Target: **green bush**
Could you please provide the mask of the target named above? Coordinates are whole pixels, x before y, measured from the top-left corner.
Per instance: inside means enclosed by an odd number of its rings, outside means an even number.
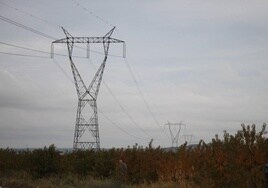
[[[59,152],[57,152],[54,145],[52,145],[48,147],[50,148],[38,149],[34,150],[31,157],[31,172],[34,178],[40,178],[42,177],[51,175],[56,174],[60,171],[60,157]]]

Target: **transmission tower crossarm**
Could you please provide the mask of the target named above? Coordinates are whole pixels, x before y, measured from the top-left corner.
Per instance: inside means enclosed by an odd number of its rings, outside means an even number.
[[[53,43],[67,43],[67,41],[71,41],[73,43],[101,43],[105,42],[110,43],[126,43],[123,41],[115,38],[105,37],[74,37],[68,38],[70,37],[66,38],[65,38],[54,41]]]

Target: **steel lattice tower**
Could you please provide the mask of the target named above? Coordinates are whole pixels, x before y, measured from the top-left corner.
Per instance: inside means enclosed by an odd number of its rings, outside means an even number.
[[[172,123],[168,122],[168,123],[164,125],[167,125],[169,128],[170,133],[171,137],[172,147],[178,147],[179,133],[180,135],[181,127],[184,126],[185,126],[185,123],[184,125],[182,121],[178,123]],[[177,130],[173,129],[172,130],[172,126],[173,128],[178,127],[178,129]],[[176,134],[172,133],[175,132],[176,132]]]
[[[189,143],[187,144],[190,145],[192,144],[192,139],[193,141],[194,135],[192,134],[185,134],[183,135],[184,137],[185,142]]]
[[[110,43],[124,43],[124,57],[125,55],[125,42],[114,38],[110,38],[115,28],[114,26],[107,34],[102,37],[74,37],[67,32],[64,28],[62,28],[67,38],[60,39],[52,42],[52,50],[55,43],[66,43],[67,45],[70,63],[75,85],[78,97],[78,103],[76,119],[74,136],[73,147],[74,150],[83,149],[89,149],[93,148],[100,149],[99,125],[98,124],[97,98],[105,67],[108,55]],[[87,44],[87,48],[89,51],[89,43],[102,43],[104,51],[104,58],[93,79],[87,88],[73,61],[72,56],[73,48],[75,43],[83,43]],[[85,134],[88,130],[89,135],[85,137]],[[53,58],[53,52],[52,55]]]

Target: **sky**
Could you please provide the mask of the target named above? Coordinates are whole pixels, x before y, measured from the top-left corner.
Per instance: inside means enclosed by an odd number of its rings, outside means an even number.
[[[193,135],[192,144],[202,139],[208,142],[217,134],[222,135],[224,130],[232,134],[241,128],[241,124],[255,124],[259,130],[263,123],[267,123],[268,105],[268,34],[268,1],[256,1],[226,0],[222,1],[162,0],[131,1],[119,0],[110,1],[82,0],[0,0],[1,16],[39,31],[56,39],[65,38],[61,26],[74,36],[103,37],[113,26],[117,26],[112,36],[126,42],[126,58],[122,58],[122,45],[111,45],[110,50],[97,102],[101,148],[126,147],[137,144],[146,147],[153,137],[153,146],[170,147],[171,143],[167,122],[177,123],[183,121],[185,125],[181,128],[179,144],[185,142],[184,135]],[[6,45],[10,44],[43,51],[50,52],[53,40],[8,23],[1,18],[0,41],[0,148],[44,147],[54,143],[57,147],[72,147],[77,105],[77,97],[69,61],[66,56],[56,56],[52,60],[49,54],[35,52]],[[88,86],[104,56],[94,51],[102,51],[101,46],[91,46],[90,58],[74,58],[74,62]],[[55,53],[68,54],[66,45],[58,44],[54,46]],[[86,57],[86,51],[75,47],[74,55]],[[21,54],[42,57],[17,56],[3,53]]]

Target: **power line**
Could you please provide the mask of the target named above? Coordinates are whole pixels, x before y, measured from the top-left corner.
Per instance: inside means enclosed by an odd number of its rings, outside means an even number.
[[[58,28],[58,27],[62,27],[60,25],[53,23],[47,20],[32,14],[27,12],[15,7],[1,1],[0,2],[0,3],[10,8],[11,9],[16,10],[14,11],[20,12],[28,16],[36,19],[41,21],[46,24],[51,25]]]
[[[32,55],[24,54],[13,53],[5,52],[0,52],[0,54],[2,54],[14,56],[20,56],[27,57],[42,58],[49,58],[51,57],[45,56]]]
[[[48,52],[43,51],[30,48],[16,45],[4,42],[1,42],[0,40],[0,44],[1,44],[13,47],[22,49],[31,51],[47,54],[51,54]]]
[[[105,19],[100,16],[99,16],[90,10],[88,9],[76,0],[72,0],[73,2],[74,3],[83,10],[90,14],[92,16],[93,16],[104,23],[112,27],[114,27],[114,25],[109,22]],[[109,56],[113,57],[124,58],[124,57],[117,55],[109,54]],[[98,53],[96,54],[100,54],[104,55],[103,54],[102,52],[94,51],[90,50],[93,52]],[[118,30],[117,27],[116,30]]]
[[[73,83],[74,83],[73,80],[67,73],[60,65],[58,61],[57,62],[55,58],[52,59],[53,61],[61,71],[66,77],[67,79]]]
[[[113,125],[119,129],[123,132],[130,136],[131,136],[135,138],[143,140],[148,140],[140,137],[138,137],[134,135],[129,133],[123,129],[119,126],[106,115],[99,109],[97,110],[108,120],[113,124],[111,125]]]
[[[126,110],[119,101],[116,97],[112,91],[104,81],[104,84],[114,99],[121,109],[131,121],[136,127],[138,127],[139,130],[148,136],[151,137],[151,135],[147,133],[144,129],[139,126],[133,118]]]
[[[109,22],[105,19],[103,17],[99,16],[92,11],[88,9],[76,0],[72,0],[73,2],[74,3],[79,7],[88,13],[92,16],[96,18],[102,22],[112,27],[114,27],[114,25]]]
[[[146,132],[143,128],[141,128],[131,115],[130,115],[124,107],[119,101],[113,92],[110,88],[103,79],[103,82],[108,91],[111,95],[115,101],[119,106],[121,109],[126,115],[129,119],[139,130],[145,134],[150,137],[152,137],[151,135]],[[93,68],[96,70],[96,68],[93,63],[92,60],[90,62]]]
[[[161,131],[165,133],[166,136],[169,136],[166,134],[167,133],[163,131],[161,126],[159,122],[154,114],[151,109],[143,94],[139,85],[130,66],[126,58],[125,57],[125,62],[130,73],[130,75],[131,75],[138,90],[138,92],[140,95],[148,111],[157,125],[158,125]]]
[[[156,123],[156,124],[160,126],[160,124],[153,113],[149,105],[145,99],[145,98],[136,79],[132,70],[127,60],[125,58],[125,62],[129,71],[130,72],[135,84],[142,99],[147,109],[150,113]]]
[[[34,33],[38,35],[42,36],[46,38],[56,40],[56,38],[45,33],[41,32],[37,30],[27,26],[23,24],[19,23],[15,21],[0,15],[0,20],[4,21],[11,24],[24,29]],[[103,55],[105,53],[101,52],[92,50],[90,51],[97,54]],[[110,54],[108,56],[114,57],[123,58],[122,56]],[[86,48],[80,47],[78,46],[74,46],[80,49],[86,50]]]
[[[26,50],[30,51],[37,52],[45,54],[47,54],[51,55],[51,52],[50,52],[39,50],[34,49],[22,46],[17,45],[4,42],[1,42],[0,40],[0,44],[6,45],[8,46],[17,48]],[[52,53],[55,55],[61,56],[68,57],[68,55],[56,53]],[[88,57],[78,56],[74,56],[72,57],[79,58],[86,58]]]
[[[38,35],[43,36],[43,37],[55,40],[57,39],[53,37],[44,33],[39,31],[32,28],[19,23],[14,21],[10,19],[0,15],[0,18],[1,20],[16,26],[24,29],[34,33]]]
[[[114,25],[109,22],[105,19],[103,17],[99,16],[92,11],[87,8],[80,3],[79,4],[78,0],[72,0],[74,4],[75,4],[83,10],[88,13],[92,16],[96,18],[102,22],[112,27],[114,27]],[[109,56],[113,57],[124,58],[124,57],[117,55],[109,54]],[[103,54],[103,53],[96,51],[95,52],[96,53]],[[117,27],[116,30],[118,30]],[[93,52],[95,51],[91,51]]]

